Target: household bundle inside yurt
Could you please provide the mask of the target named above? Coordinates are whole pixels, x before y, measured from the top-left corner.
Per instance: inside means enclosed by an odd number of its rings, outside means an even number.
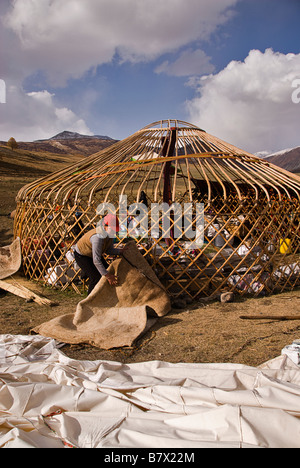
[[[206,297],[224,291],[255,295],[291,290],[300,285],[300,178],[268,162],[222,141],[190,123],[174,120],[163,120],[145,127],[131,136],[65,169],[25,186],[18,194],[14,236],[20,236],[22,247],[23,269],[26,276],[54,287],[66,288],[71,286],[78,292],[82,292],[84,280],[74,258],[73,249],[82,234],[98,225],[105,214],[111,210],[120,218],[120,230],[115,240],[116,245],[134,240],[170,296]]]

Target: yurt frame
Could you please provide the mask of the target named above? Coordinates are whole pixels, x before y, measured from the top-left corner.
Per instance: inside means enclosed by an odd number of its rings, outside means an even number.
[[[264,160],[224,142],[189,123],[175,120],[162,120],[145,127],[131,136],[77,163],[23,187],[17,196],[17,211],[15,221],[15,237],[20,237],[22,243],[23,269],[26,276],[54,287],[65,288],[72,286],[77,293],[82,293],[85,281],[73,258],[72,249],[82,234],[100,223],[99,204],[111,204],[119,216],[119,199],[126,195],[128,205],[144,202],[148,209],[147,215],[152,219],[152,206],[164,203],[168,206],[190,204],[193,211],[189,226],[194,232],[198,222],[196,206],[203,206],[204,232],[204,244],[200,247],[184,233],[177,239],[172,235],[176,219],[173,211],[169,211],[170,235],[167,239],[162,223],[162,212],[157,225],[142,233],[137,227],[144,223],[141,215],[135,218],[136,228],[128,232],[130,216],[126,219],[125,230],[118,235],[117,244],[124,243],[128,237],[134,239],[170,295],[197,298],[226,290],[255,296],[294,289],[300,285],[300,236],[299,232],[300,198],[300,178]]]

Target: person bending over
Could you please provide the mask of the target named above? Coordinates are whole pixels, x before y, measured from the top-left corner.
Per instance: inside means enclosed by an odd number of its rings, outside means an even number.
[[[101,236],[101,230],[99,233],[99,228],[90,230],[80,238],[75,247],[74,254],[76,262],[83,272],[89,279],[88,296],[92,291],[103,275],[111,285],[116,286],[118,283],[118,277],[107,271],[108,265],[103,256],[103,254],[107,254],[115,256],[121,255],[125,248],[115,248],[113,245],[113,238],[119,230],[119,225],[118,218],[113,215],[107,215],[104,219],[104,229],[106,232],[106,237],[104,237],[105,231]]]

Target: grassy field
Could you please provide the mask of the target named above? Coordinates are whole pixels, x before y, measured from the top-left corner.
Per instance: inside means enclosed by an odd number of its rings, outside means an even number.
[[[76,162],[82,160],[82,156],[58,154],[42,152],[35,152],[17,149],[13,151],[5,146],[0,146],[0,176],[17,177],[29,177],[38,178],[67,166]]]

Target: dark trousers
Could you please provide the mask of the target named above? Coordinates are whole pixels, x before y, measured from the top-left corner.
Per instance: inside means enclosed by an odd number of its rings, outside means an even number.
[[[100,280],[101,279],[101,275],[100,273],[95,266],[91,257],[81,255],[77,252],[75,250],[74,254],[75,260],[78,265],[82,271],[85,277],[89,278],[88,296],[90,294]],[[102,256],[102,262],[106,269],[107,267],[108,269],[108,264]]]

